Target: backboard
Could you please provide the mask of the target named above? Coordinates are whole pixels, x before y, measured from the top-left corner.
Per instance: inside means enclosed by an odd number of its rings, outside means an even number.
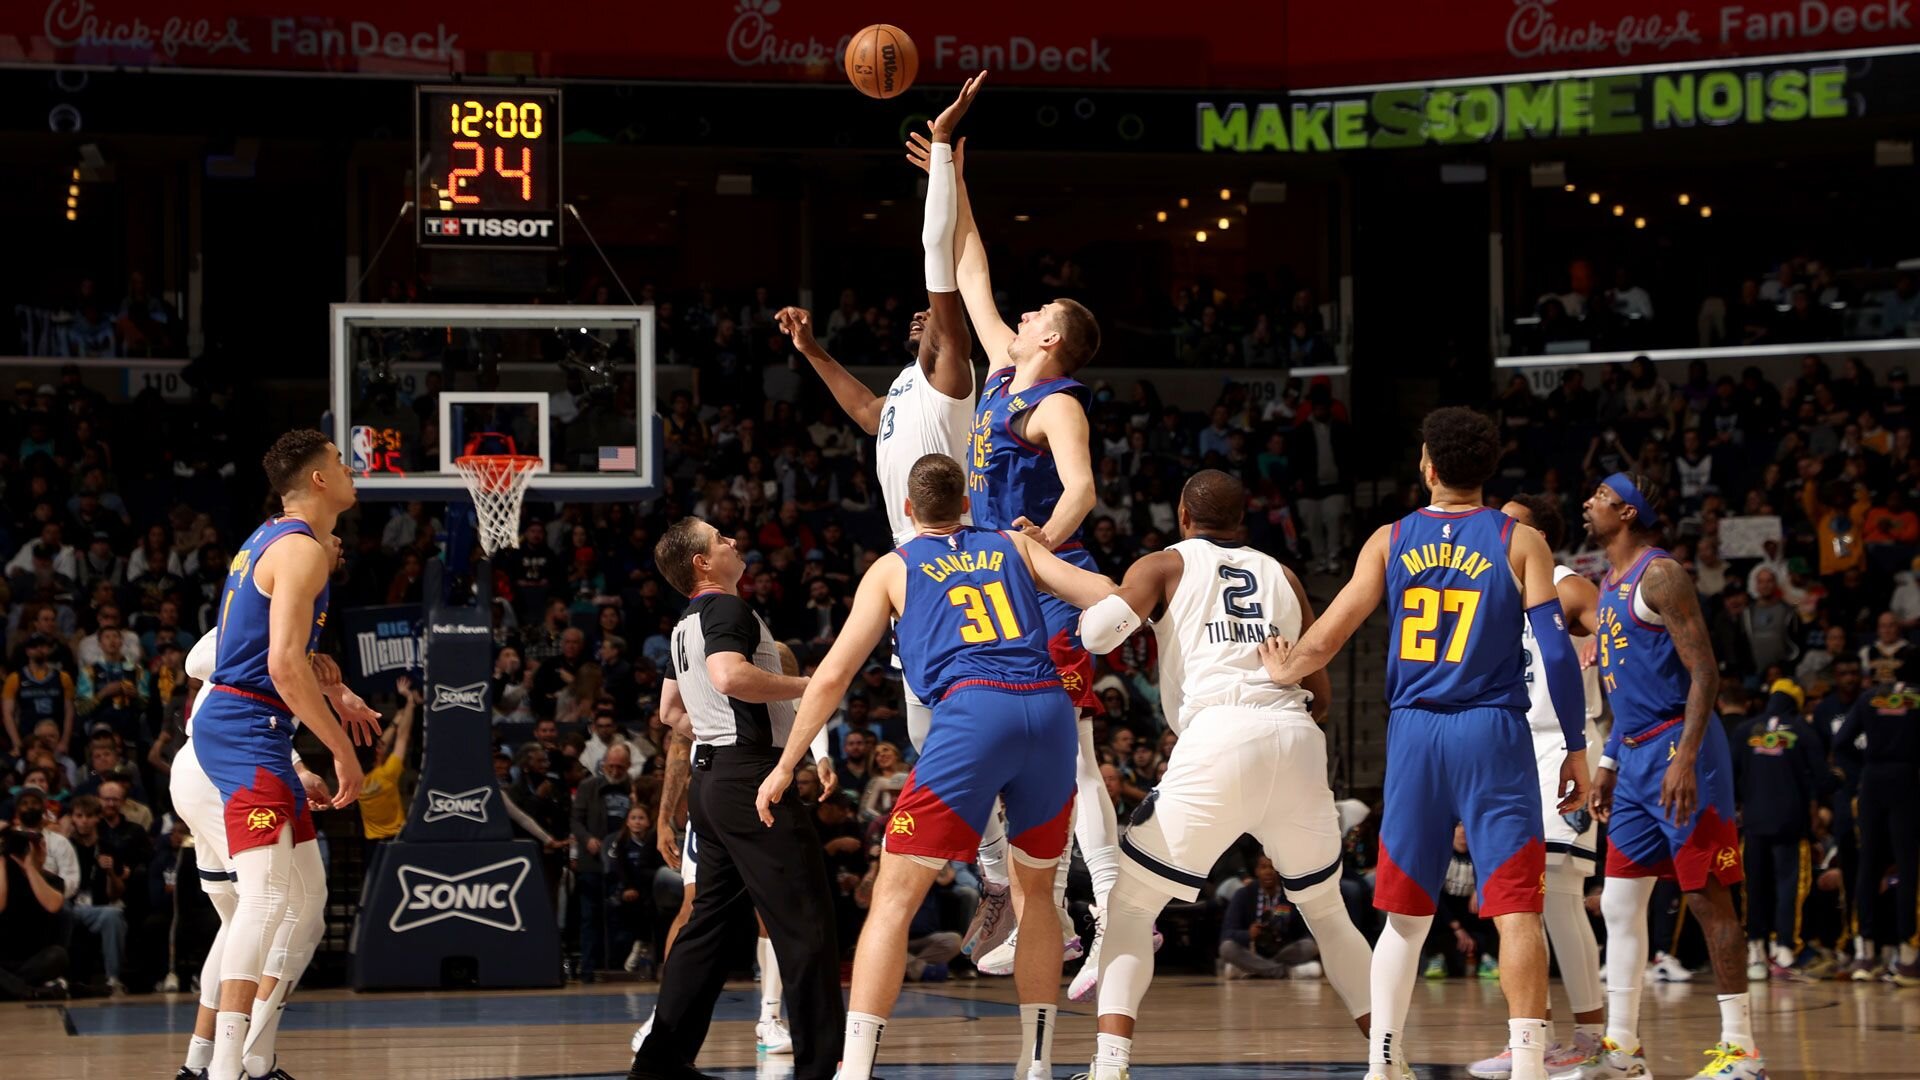
[[[380,304],[330,307],[331,388],[330,431],[348,461],[362,499],[465,499],[466,488],[452,461],[467,453],[533,453],[544,460],[528,486],[528,500],[621,501],[651,497],[659,451],[655,403],[654,313],[652,307]]]

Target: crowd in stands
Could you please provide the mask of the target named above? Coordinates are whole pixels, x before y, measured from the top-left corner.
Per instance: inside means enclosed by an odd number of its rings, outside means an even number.
[[[227,480],[252,461],[230,447],[215,394],[173,407],[151,396],[110,405],[69,370],[56,385],[21,384],[0,413],[0,546],[7,553],[4,802],[15,887],[0,921],[0,994],[40,994],[61,971],[71,990],[179,985],[197,971],[203,921],[188,932],[178,889],[184,834],[167,810],[167,763],[179,744],[184,650],[209,629],[233,544],[255,522]],[[667,737],[656,712],[669,632],[683,604],[652,567],[652,542],[678,516],[697,514],[737,542],[749,566],[742,594],[807,667],[819,660],[845,620],[855,582],[890,545],[867,438],[793,365],[680,344],[770,322],[772,300],[758,293],[736,312],[706,299],[666,323],[664,349],[697,364],[697,384],[664,400],[661,494],[648,504],[527,504],[520,547],[495,561],[494,763],[520,831],[540,842],[578,971],[649,968],[682,897],[681,882],[661,851],[660,791]],[[1526,491],[1557,499],[1567,524],[1562,555],[1597,577],[1597,555],[1583,544],[1578,504],[1603,474],[1636,469],[1656,488],[1671,550],[1697,575],[1725,678],[1720,713],[1737,741],[1752,723],[1805,724],[1821,745],[1802,823],[1823,873],[1811,902],[1852,905],[1807,919],[1821,947],[1836,951],[1853,915],[1870,925],[1892,905],[1895,876],[1863,864],[1849,804],[1862,747],[1832,739],[1873,686],[1908,678],[1920,616],[1920,462],[1910,434],[1915,401],[1904,374],[1809,359],[1794,379],[1712,378],[1699,363],[1674,380],[1650,364],[1571,369],[1545,398],[1517,379],[1489,401],[1508,443],[1490,498]],[[1355,507],[1356,449],[1347,407],[1324,377],[1266,396],[1229,382],[1205,414],[1166,404],[1151,381],[1095,382],[1089,402],[1097,494],[1085,542],[1109,576],[1178,539],[1175,508],[1183,478],[1205,466],[1247,481],[1249,541],[1310,575],[1323,602],[1364,528],[1419,504],[1412,486],[1395,505]],[[859,677],[828,731],[842,790],[814,807],[836,889],[843,941],[857,939],[884,821],[912,762],[898,677],[880,654]],[[1115,808],[1123,817],[1149,796],[1176,741],[1159,711],[1153,636],[1140,634],[1099,664],[1096,743]],[[332,588],[341,607],[420,601],[425,563],[442,556],[450,516],[440,505],[370,503],[341,523],[347,555]],[[1202,953],[1239,973],[1271,976],[1310,965],[1296,916],[1270,899],[1258,851],[1246,840],[1216,866],[1201,906],[1211,938]],[[1297,291],[1272,311],[1187,291],[1174,301],[1193,362],[1297,365],[1319,354],[1271,344],[1273,332],[1324,335],[1312,294]],[[933,979],[964,969],[948,949],[980,897],[974,868],[954,864],[915,925],[915,973]],[[822,323],[829,348],[852,360],[897,361],[905,319],[849,295]],[[1378,810],[1349,801],[1348,901],[1367,929]],[[1496,943],[1468,925],[1434,947],[1446,967],[1477,974]],[[114,450],[129,432],[165,431],[169,457],[131,461]],[[403,793],[419,748],[397,740],[373,758]],[[392,836],[404,801],[365,817],[365,838]],[[1805,973],[1835,959],[1806,946],[1781,967]],[[38,882],[58,881],[59,903],[34,913]],[[1863,895],[1854,875],[1881,874]]]
[[[1920,290],[1912,271],[1842,273],[1819,259],[1798,255],[1780,259],[1765,272],[1730,281],[1702,298],[1697,308],[1683,314],[1666,306],[1657,322],[1654,299],[1627,264],[1618,264],[1602,279],[1588,259],[1576,258],[1568,264],[1559,287],[1540,295],[1513,327],[1515,354],[1647,349],[1656,347],[1793,345],[1858,339],[1920,337]]]

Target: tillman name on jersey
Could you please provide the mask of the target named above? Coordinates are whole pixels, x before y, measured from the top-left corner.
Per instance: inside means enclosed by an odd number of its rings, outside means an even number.
[[[1409,574],[1416,576],[1428,570],[1451,569],[1464,573],[1471,579],[1477,579],[1495,564],[1478,551],[1466,546],[1444,543],[1429,543],[1403,552],[1401,556],[1403,565]]]
[[[1281,631],[1278,626],[1265,622],[1222,620],[1208,623],[1204,626],[1207,644],[1234,643],[1263,643],[1267,638],[1281,636]]]

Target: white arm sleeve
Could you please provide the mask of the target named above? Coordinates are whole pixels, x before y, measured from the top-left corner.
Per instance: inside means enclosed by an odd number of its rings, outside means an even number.
[[[957,292],[957,281],[953,247],[953,237],[957,214],[957,188],[950,144],[936,141],[932,146],[922,238],[925,255],[926,288],[930,292]]]
[[[1095,656],[1108,654],[1125,642],[1142,623],[1140,617],[1118,593],[1108,596],[1083,612],[1080,623],[1080,634],[1087,650]]]

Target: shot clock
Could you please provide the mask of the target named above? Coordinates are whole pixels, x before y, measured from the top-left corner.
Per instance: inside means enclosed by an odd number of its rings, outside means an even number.
[[[561,94],[556,88],[487,88],[472,86],[435,86],[416,89],[415,161],[418,166],[416,199],[419,243],[422,247],[556,249],[561,243]]]

